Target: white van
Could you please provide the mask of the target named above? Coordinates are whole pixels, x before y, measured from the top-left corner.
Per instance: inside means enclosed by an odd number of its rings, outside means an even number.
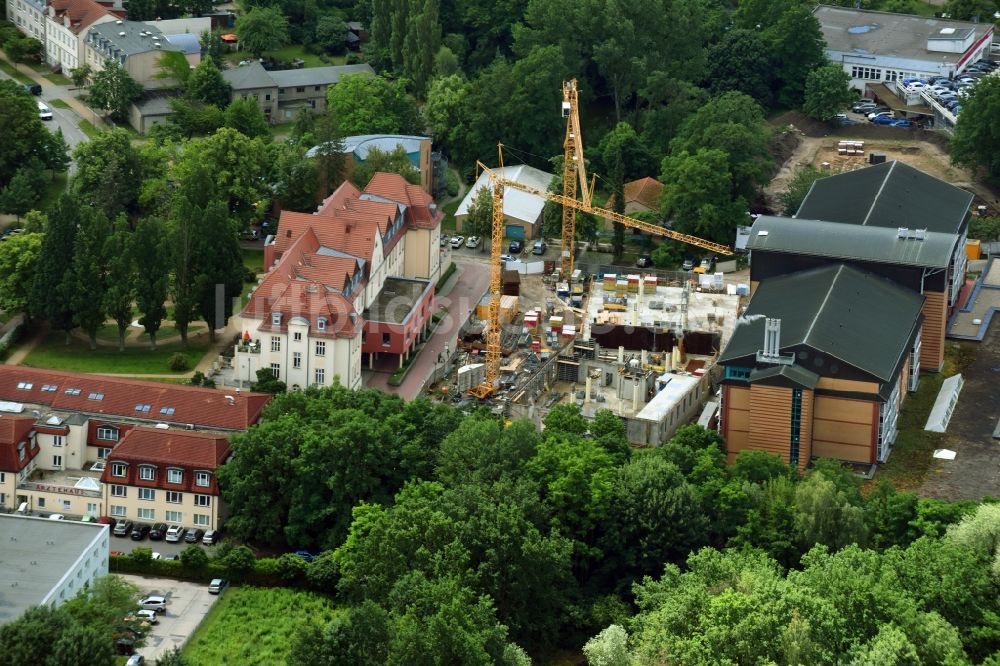
[[[38,99],[37,104],[39,112],[39,118],[44,121],[48,121],[53,119],[53,115],[51,110],[46,104],[39,100]]]

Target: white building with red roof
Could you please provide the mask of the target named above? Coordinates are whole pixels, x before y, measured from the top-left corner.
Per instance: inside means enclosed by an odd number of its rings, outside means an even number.
[[[219,504],[215,470],[229,455],[228,435],[244,431],[257,422],[271,396],[267,394],[196,387],[115,377],[55,371],[0,365],[0,510],[13,510],[23,505],[28,513],[63,513],[70,516],[111,516],[121,519],[146,521],[174,519],[178,524],[211,529],[218,526]],[[117,459],[134,468],[154,466],[153,474],[143,470],[120,477],[108,471],[108,462]]]
[[[393,355],[401,366],[428,332],[434,309],[434,286],[441,273],[440,224],[443,216],[425,190],[396,174],[377,173],[363,192],[346,181],[311,214],[283,211],[275,234],[265,241],[265,265],[268,271],[237,320],[244,334],[235,351],[234,365],[239,381],[254,382],[258,370],[265,367],[291,388],[331,384],[338,377],[341,384],[355,389],[361,385],[361,370],[366,361],[370,368],[380,355]]]
[[[85,64],[84,49],[87,29],[91,26],[113,21],[123,23],[126,13],[121,0],[50,0],[47,7],[44,45],[48,64],[61,67],[63,73],[68,75],[69,70]]]

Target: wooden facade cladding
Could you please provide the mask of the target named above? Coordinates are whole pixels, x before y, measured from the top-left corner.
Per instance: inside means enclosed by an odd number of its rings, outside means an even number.
[[[757,385],[751,385],[749,398],[750,408],[750,424],[748,436],[748,448],[779,455],[785,463],[789,463],[789,447],[791,435],[792,388]]]
[[[878,415],[879,403],[875,400],[864,400],[843,398],[831,396],[816,396],[814,404],[812,443],[812,455],[854,462],[868,463],[873,461],[874,451],[872,444],[873,438],[877,443],[878,431]]]
[[[877,395],[880,389],[879,384],[872,382],[839,379],[826,377],[820,377],[817,382],[816,389],[822,390]]]
[[[726,443],[727,457],[728,464],[732,464],[739,451],[750,448],[749,444],[750,410],[750,386],[741,386],[726,384],[723,387],[723,402],[722,435]]]
[[[922,310],[924,319],[922,329],[922,343],[920,357],[920,364],[921,370],[936,372],[942,367],[944,358],[944,344],[948,315],[947,294],[943,292],[929,292],[924,292],[925,300]]]

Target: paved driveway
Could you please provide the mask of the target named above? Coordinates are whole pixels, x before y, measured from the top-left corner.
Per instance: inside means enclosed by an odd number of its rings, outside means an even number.
[[[145,594],[158,594],[166,597],[168,601],[166,614],[160,614],[158,624],[153,626],[153,630],[146,638],[146,646],[139,649],[139,653],[146,657],[147,662],[152,662],[176,647],[180,648],[184,646],[219,596],[208,594],[208,585],[161,578],[151,578],[126,574],[121,577],[135,585]]]

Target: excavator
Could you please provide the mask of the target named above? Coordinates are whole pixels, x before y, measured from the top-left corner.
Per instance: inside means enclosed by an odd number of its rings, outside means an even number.
[[[731,256],[734,252],[727,246],[676,231],[592,205],[593,186],[587,179],[579,115],[577,80],[563,82],[562,116],[567,120],[564,144],[563,177],[563,194],[548,192],[502,177],[503,163],[503,144],[498,145],[499,172],[477,160],[477,167],[487,173],[493,193],[493,206],[491,224],[491,276],[489,289],[490,299],[485,332],[486,344],[484,381],[468,390],[468,394],[480,399],[488,398],[493,392],[499,375],[501,351],[501,329],[499,310],[501,293],[502,265],[500,259],[504,233],[503,198],[505,189],[510,188],[540,197],[562,206],[562,242],[560,266],[561,275],[567,278],[572,275],[575,255],[575,224],[577,211],[591,214],[649,234],[668,238],[711,251],[717,254]]]

